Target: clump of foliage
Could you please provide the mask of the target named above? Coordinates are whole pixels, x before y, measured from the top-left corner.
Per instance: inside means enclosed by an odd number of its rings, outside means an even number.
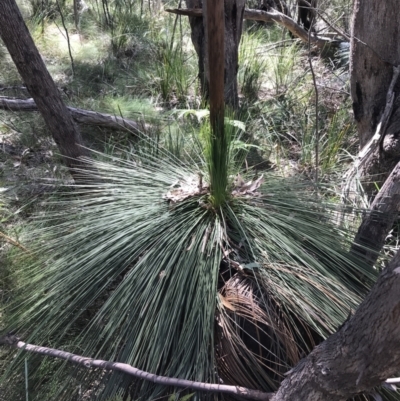
[[[240,170],[233,145],[234,135],[226,135],[225,158],[228,164],[213,171],[209,129],[204,131],[197,143],[199,158],[186,164],[147,140],[148,146],[117,158],[100,154],[91,171],[81,171],[92,181],[92,185],[73,186],[74,191],[49,204],[50,210],[45,217],[44,228],[37,230],[36,261],[18,270],[19,286],[14,301],[7,308],[7,326],[24,333],[28,342],[64,348],[66,344],[83,355],[124,362],[157,374],[207,382],[223,382],[271,391],[276,388],[284,373],[317,343],[334,330],[357,305],[375,276],[374,271],[367,271],[348,256],[346,233],[329,222],[333,209],[306,195],[303,184],[272,175],[255,176]],[[94,380],[93,372],[83,373],[79,385],[95,386],[102,398],[112,397],[123,391],[136,399],[150,399],[175,390],[163,388],[147,382],[134,381],[116,373],[99,375]],[[210,192],[210,174],[214,174],[213,190],[225,195],[224,200],[215,204]],[[65,375],[63,366],[51,376],[58,384]],[[215,179],[215,174],[222,174],[226,180]]]

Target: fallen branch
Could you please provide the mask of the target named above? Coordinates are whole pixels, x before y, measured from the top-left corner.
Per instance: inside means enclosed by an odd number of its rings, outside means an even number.
[[[92,359],[56,349],[49,348],[25,343],[21,341],[14,335],[10,334],[0,338],[0,345],[5,345],[21,349],[28,352],[49,356],[64,360],[81,365],[87,368],[98,368],[106,370],[118,371],[134,377],[149,381],[158,384],[183,388],[188,388],[199,391],[206,392],[213,392],[237,395],[244,398],[256,400],[262,400],[267,401],[271,399],[273,393],[265,393],[260,391],[237,386],[205,383],[176,378],[171,378],[157,375],[137,369],[128,364],[123,363]]]
[[[114,130],[126,130],[138,133],[145,131],[151,128],[151,125],[143,123],[144,124],[128,119],[108,114],[71,107],[67,107],[75,121],[82,124],[94,125]],[[11,111],[38,111],[37,106],[32,98],[28,99],[22,99],[3,97],[0,96],[0,109]]]
[[[337,44],[338,42],[329,38],[319,37],[312,35],[309,37],[308,32],[299,25],[290,17],[276,10],[265,11],[252,9],[245,9],[243,18],[247,20],[251,20],[269,22],[275,22],[285,27],[294,35],[306,43],[310,43],[315,46],[321,49],[328,45]],[[195,9],[165,9],[166,12],[193,17],[202,17],[202,8],[197,8]]]

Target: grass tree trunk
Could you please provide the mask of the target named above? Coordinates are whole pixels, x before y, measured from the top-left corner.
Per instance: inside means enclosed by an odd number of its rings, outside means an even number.
[[[211,134],[210,143],[211,161],[210,166],[211,194],[214,205],[218,207],[225,201],[228,175],[227,169],[228,145],[224,130],[224,88],[225,52],[224,35],[225,31],[224,22],[224,1],[206,0],[203,5],[203,10],[206,35],[206,47],[207,51],[206,64],[206,71],[209,78],[209,93]]]
[[[397,0],[390,0],[383,2],[377,2],[373,0],[355,0],[354,5],[351,49],[351,93],[353,101],[353,107],[361,148],[365,146],[374,135],[385,109],[387,97],[387,93],[393,77],[393,67],[400,64],[400,32],[398,28],[400,24],[400,14]],[[400,159],[400,100],[397,95],[385,131],[381,133],[381,138],[372,155],[364,165],[361,172],[362,176],[373,176],[372,181],[378,182],[380,187],[393,168]],[[399,79],[394,88],[394,94],[399,93],[400,85]],[[368,192],[375,187],[371,186],[366,188]]]
[[[224,0],[225,14],[225,66],[224,95],[226,104],[235,110],[238,106],[238,86],[237,82],[238,64],[238,50],[242,32],[243,18],[245,4],[245,0]],[[203,19],[196,17],[189,17],[192,32],[191,37],[199,59],[199,76],[202,94],[205,99],[209,100],[210,75],[206,68],[207,61],[205,27],[206,21],[204,12]],[[186,4],[187,8],[203,8],[203,0],[186,0]]]
[[[82,143],[81,137],[69,111],[63,101],[57,87],[49,73],[36,47],[15,1],[16,0],[0,0],[0,36],[7,48],[30,94],[33,98],[61,153],[67,166],[71,169],[75,167],[84,167],[84,162],[77,160],[88,153],[81,147]],[[72,175],[77,179],[77,173],[71,170]]]

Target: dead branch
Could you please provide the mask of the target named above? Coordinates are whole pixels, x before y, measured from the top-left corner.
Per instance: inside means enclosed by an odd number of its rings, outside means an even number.
[[[252,9],[245,9],[243,19],[268,22],[275,22],[285,27],[294,35],[304,42],[309,44],[309,36],[307,31],[300,26],[290,17],[276,10],[265,11]],[[195,9],[166,9],[165,11],[171,13],[193,17],[202,17],[202,8],[197,8]],[[328,45],[337,44],[337,41],[327,38],[310,35],[310,43],[315,46],[321,49]]]
[[[139,133],[150,129],[151,125],[112,115],[78,108],[67,107],[75,121],[82,124],[94,125],[114,130],[125,130]],[[38,111],[37,106],[32,98],[28,99],[21,99],[4,97],[0,96],[0,109],[10,111]]]
[[[213,392],[229,394],[233,394],[244,398],[256,400],[262,400],[267,401],[271,399],[273,393],[265,393],[260,391],[237,386],[203,383],[177,378],[171,378],[157,375],[137,369],[128,364],[123,363],[92,359],[56,349],[39,346],[22,342],[15,335],[9,334],[0,338],[0,345],[5,345],[20,349],[29,352],[43,355],[65,360],[89,368],[97,368],[107,370],[122,372],[131,376],[158,384],[183,388],[188,388],[199,391],[206,392]]]

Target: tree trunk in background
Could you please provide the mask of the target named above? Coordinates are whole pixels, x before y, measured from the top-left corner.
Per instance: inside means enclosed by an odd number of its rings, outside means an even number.
[[[225,8],[225,81],[224,94],[226,104],[236,110],[238,106],[238,86],[237,82],[238,64],[238,50],[242,32],[243,18],[245,0],[224,0]],[[206,45],[206,40],[204,28],[205,20],[198,17],[189,17],[192,32],[191,36],[195,49],[199,59],[199,76],[202,95],[204,99],[208,100],[209,92],[209,76],[206,69],[207,62]],[[202,8],[203,0],[186,0],[186,4],[187,8]]]
[[[398,0],[388,0],[380,3],[374,0],[355,0],[354,7],[351,48],[351,93],[353,101],[354,116],[357,123],[358,134],[361,148],[369,142],[375,132],[386,103],[386,96],[393,74],[393,66],[400,64],[400,16]],[[372,181],[378,182],[380,187],[400,159],[400,99],[395,99],[394,109],[381,146],[368,161],[360,173],[364,176],[373,176]],[[371,193],[375,187],[366,185],[367,193]],[[395,88],[395,93],[399,92],[400,86],[399,81]]]
[[[355,0],[352,29],[351,54],[351,93],[353,101],[353,108],[361,147],[365,147],[375,134],[380,132],[380,138],[359,172],[367,195],[371,196],[376,194],[376,183],[382,187],[371,206],[371,210],[365,215],[350,252],[364,260],[366,264],[371,265],[375,263],[380,252],[398,214],[400,203],[400,143],[400,81],[393,68],[400,64],[400,11],[397,0],[389,0],[379,3],[374,0]],[[383,115],[389,116],[386,122],[381,120]],[[391,110],[391,98],[388,93],[392,93],[393,106]]]
[[[198,57],[198,64],[199,72],[198,77],[200,82],[201,94],[203,99],[209,99],[209,87],[205,72],[206,40],[204,26],[202,18],[198,17],[189,17],[189,21],[191,28],[191,39]],[[202,0],[186,0],[186,4],[187,8],[195,8],[202,9]]]
[[[78,179],[78,174],[71,169],[75,167],[84,167],[85,163],[77,159],[87,155],[87,151],[81,147],[82,143],[81,137],[70,113],[63,102],[61,96],[42,59],[24,22],[15,0],[0,0],[0,36],[7,48],[29,92],[33,98],[62,155],[74,178]]]

